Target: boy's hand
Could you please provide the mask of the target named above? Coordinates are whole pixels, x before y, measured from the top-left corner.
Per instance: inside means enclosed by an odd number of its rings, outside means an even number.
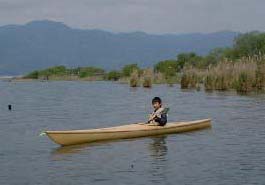
[[[150,115],[149,118],[149,122],[154,120],[157,116],[158,115]]]

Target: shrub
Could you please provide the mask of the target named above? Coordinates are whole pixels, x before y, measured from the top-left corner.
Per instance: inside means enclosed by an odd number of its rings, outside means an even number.
[[[36,71],[34,71],[24,76],[24,78],[34,79],[38,79],[39,75],[39,73],[36,69]]]
[[[119,71],[117,71],[113,70],[115,71],[110,71],[107,75],[107,80],[111,80],[115,81],[120,80],[118,79],[122,76],[121,75]]]
[[[65,66],[56,66],[52,67],[42,70],[39,71],[39,76],[43,76],[58,75],[62,75],[66,74],[66,70],[67,70]]]
[[[94,76],[98,75],[102,75],[104,72],[104,70],[100,68],[92,67],[81,67],[83,68],[79,68],[79,77],[82,78]]]
[[[154,68],[155,72],[159,72],[163,74],[164,74],[165,78],[168,78],[172,76],[176,75],[176,74],[179,69],[179,68],[178,64],[176,60],[164,60],[166,61],[162,61],[156,64]]]
[[[138,72],[140,70],[137,64],[127,64],[129,65],[125,65],[122,69],[122,75],[125,77],[129,77],[133,71],[137,70]]]

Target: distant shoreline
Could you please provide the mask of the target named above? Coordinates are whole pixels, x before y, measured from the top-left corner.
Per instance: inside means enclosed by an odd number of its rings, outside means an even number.
[[[108,81],[106,80],[98,80],[86,79],[88,78],[84,79],[79,79],[81,78],[76,79],[72,79],[68,78],[70,79],[63,78],[59,79],[61,78],[53,79],[46,80],[44,79],[34,79],[19,77],[20,78],[15,77],[13,78],[5,78],[8,80],[12,82],[42,82],[57,81]],[[0,79],[1,81],[1,77]]]
[[[193,52],[178,54],[177,58],[173,59],[160,61],[154,66],[147,68],[140,68],[137,63],[125,65],[122,69],[118,70],[106,71],[102,68],[89,66],[72,68],[69,68],[65,66],[55,66],[40,70],[36,70],[22,77],[14,78],[13,81],[32,81],[33,79],[41,81],[57,81],[61,80],[74,81],[115,81],[124,83],[128,83],[132,87],[138,87],[151,88],[153,84],[167,84],[170,86],[179,83],[182,89],[195,89],[200,90],[202,86],[206,91],[218,90],[222,91],[235,90],[240,93],[259,92],[265,92],[265,33],[251,32],[252,33],[242,34],[236,38],[233,48],[217,48],[213,50],[206,56],[200,56]]]

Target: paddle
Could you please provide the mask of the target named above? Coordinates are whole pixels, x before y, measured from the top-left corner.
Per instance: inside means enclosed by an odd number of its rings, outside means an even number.
[[[164,108],[164,110],[160,113],[163,114],[167,114],[169,112],[170,108]],[[149,123],[153,120],[154,120],[157,115],[156,113],[152,118],[153,119],[151,119],[144,123],[144,124],[148,124]]]

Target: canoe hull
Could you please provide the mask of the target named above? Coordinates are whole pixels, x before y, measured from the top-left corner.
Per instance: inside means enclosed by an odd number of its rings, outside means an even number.
[[[61,131],[47,131],[45,132],[51,140],[58,144],[63,146],[70,145],[78,144],[95,142],[100,141],[112,140],[121,139],[125,139],[143,137],[159,135],[178,133],[182,132],[186,132],[206,128],[211,126],[211,119],[206,119],[202,120],[187,122],[180,122],[170,123],[163,127],[159,126],[151,126],[135,124],[128,125],[108,128],[99,129],[83,130]]]

